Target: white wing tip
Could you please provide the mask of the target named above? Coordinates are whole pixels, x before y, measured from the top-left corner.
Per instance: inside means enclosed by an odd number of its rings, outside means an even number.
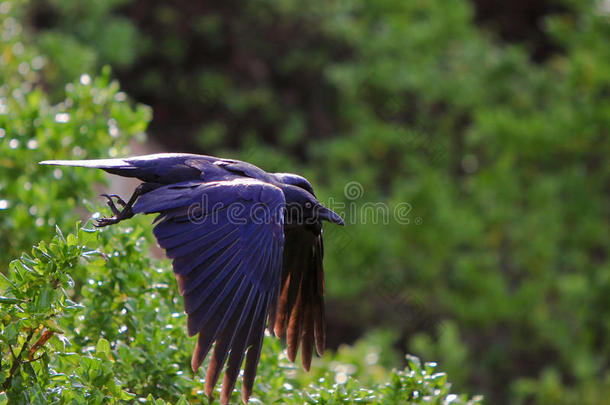
[[[121,159],[94,159],[92,160],[47,160],[39,162],[39,164],[44,165],[53,165],[70,166],[79,167],[102,168],[102,169],[109,168],[126,168],[130,166],[125,160]]]
[[[47,160],[39,162],[39,164],[44,165],[54,165],[73,166],[82,166],[86,165],[91,162],[90,161],[76,160]]]

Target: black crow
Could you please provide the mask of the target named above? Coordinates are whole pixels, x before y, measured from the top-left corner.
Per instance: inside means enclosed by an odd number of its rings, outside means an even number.
[[[214,351],[206,374],[205,393],[210,396],[226,361],[226,368],[221,398],[223,405],[228,402],[245,356],[242,398],[246,403],[251,395],[266,323],[271,334],[286,338],[288,357],[293,363],[300,344],[303,367],[309,371],[314,345],[320,356],[325,348],[325,335],[322,219],[344,226],[343,218],[318,202],[310,182],[299,175],[286,173],[268,173],[254,165],[241,161],[194,154],[177,154],[169,153],[117,159],[44,161],[40,164],[98,168],[115,175],[139,178],[142,182],[127,202],[116,195],[103,194],[114,216],[97,220],[98,227],[114,224],[140,213],[158,213],[154,233],[159,244],[173,261],[173,267],[188,318],[188,332],[190,336],[199,334],[191,365],[194,372],[198,369],[214,343]]]

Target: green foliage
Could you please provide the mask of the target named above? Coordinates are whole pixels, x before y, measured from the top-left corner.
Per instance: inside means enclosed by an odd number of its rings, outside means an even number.
[[[5,236],[0,239],[0,266],[5,267],[10,259],[16,257],[35,242],[48,236],[55,225],[70,226],[81,216],[74,208],[83,206],[83,196],[91,198],[96,194],[92,186],[103,179],[102,174],[94,171],[68,171],[39,166],[38,161],[65,158],[89,158],[115,156],[126,153],[125,147],[129,139],[143,134],[151,115],[150,108],[140,105],[133,107],[127,102],[125,93],[120,92],[118,82],[110,80],[110,72],[107,67],[95,79],[84,73],[77,81],[66,84],[60,102],[53,103],[45,91],[44,81],[49,77],[41,75],[41,70],[49,64],[49,58],[30,45],[27,34],[20,34],[24,29],[20,23],[22,8],[5,1],[0,18],[3,41],[0,45],[2,60],[0,64],[0,217],[0,233]],[[79,61],[78,57],[70,56],[71,62]],[[63,54],[59,48],[53,55]]]
[[[188,363],[194,340],[186,337],[184,314],[169,262],[149,259],[150,245],[142,235],[150,230],[136,224],[132,227],[117,226],[100,232],[76,226],[75,232],[64,236],[58,228],[56,237],[49,243],[41,242],[31,252],[12,262],[8,274],[0,279],[0,339],[2,351],[0,382],[10,403],[83,403],[102,404],[134,400],[157,404],[170,403],[182,404],[199,402],[203,396],[201,380],[189,370]],[[409,366],[403,370],[389,372],[377,364],[379,348],[371,342],[316,361],[316,376],[299,371],[287,359],[278,339],[266,339],[252,403],[317,404],[347,404],[360,403],[377,404],[434,403],[476,404],[481,399],[452,394],[445,374],[437,372],[435,363],[421,364],[416,357],[409,357]],[[357,379],[362,378],[373,382],[366,389]],[[240,397],[236,392],[232,399],[237,403]],[[378,375],[371,379],[372,369]]]
[[[48,12],[52,13],[41,18],[53,18],[53,10],[62,15],[61,23],[65,29],[71,32],[68,34],[57,30],[44,32],[37,36],[36,42],[41,51],[47,55],[52,55],[52,64],[45,66],[45,74],[51,85],[72,81],[79,77],[83,72],[92,72],[96,70],[99,62],[109,63],[118,68],[124,65],[132,63],[138,53],[137,40],[137,34],[133,25],[127,19],[107,15],[111,10],[125,2],[122,0],[100,1],[62,0],[44,0],[32,4],[42,13]]]
[[[112,403],[188,404],[202,402],[202,379],[188,367],[195,340],[187,337],[183,307],[169,262],[151,259],[151,231],[148,218],[135,218],[127,224],[100,231],[77,226],[72,234],[61,233],[87,211],[99,209],[83,199],[95,195],[94,185],[104,180],[98,171],[41,167],[36,163],[42,160],[126,155],[128,139],[141,136],[150,118],[150,110],[142,105],[131,106],[106,67],[97,78],[78,71],[96,59],[73,38],[50,32],[38,39],[42,54],[33,46],[22,26],[22,3],[0,3],[3,33],[0,98],[0,187],[2,272],[0,276],[0,403],[22,404],[81,403],[101,404]],[[472,404],[480,402],[451,394],[449,383],[432,365],[415,362],[404,370],[390,371],[378,361],[389,353],[390,341],[381,334],[316,360],[316,374],[306,374],[289,363],[278,339],[267,339],[252,402],[267,403],[403,403],[408,400],[438,403],[454,398],[456,403]],[[62,76],[74,76],[68,84],[49,95],[44,82]],[[17,260],[9,261],[38,240],[43,240]],[[52,229],[58,234],[50,241]],[[240,401],[237,392],[232,401]],[[50,101],[57,96],[61,102]]]
[[[601,1],[557,1],[564,11],[540,21],[544,34],[557,46],[542,63],[531,62],[525,45],[508,45],[475,24],[473,3],[465,0],[404,1],[388,0],[237,1],[228,10],[224,2],[210,1],[204,6],[130,0],[95,2],[49,0],[28,5],[30,19],[41,3],[52,12],[54,24],[44,25],[32,40],[47,54],[39,60],[36,48],[19,46],[28,32],[13,25],[26,20],[19,2],[9,2],[11,22],[3,21],[4,37],[0,67],[1,105],[13,105],[1,118],[0,198],[10,207],[0,214],[2,261],[7,262],[36,241],[48,239],[53,223],[71,227],[80,198],[92,198],[91,181],[100,180],[99,174],[77,169],[62,172],[62,181],[31,163],[41,159],[123,154],[126,139],[145,128],[150,113],[117,100],[107,102],[126,113],[118,139],[108,137],[108,108],[91,115],[104,117],[90,136],[78,136],[55,121],[55,113],[86,107],[64,93],[64,85],[110,62],[131,94],[154,105],[157,113],[152,135],[172,147],[240,157],[268,169],[300,172],[312,180],[322,201],[344,205],[349,227],[325,229],[327,284],[330,323],[361,334],[374,327],[390,328],[399,348],[439,362],[460,391],[483,392],[495,403],[602,404],[610,393],[610,312],[609,154],[610,23]],[[384,224],[362,219],[361,211],[372,202],[386,203],[392,214],[406,202],[405,219]],[[15,95],[33,93],[48,101],[41,82],[50,88],[59,105],[19,101]],[[28,140],[39,131],[36,140],[42,145],[48,133],[54,141],[46,148],[27,149]],[[364,192],[355,198],[343,194],[349,181],[356,181]],[[388,375],[367,375],[363,364],[357,377],[369,385]],[[123,324],[111,318],[100,320],[117,331]],[[108,75],[91,81],[108,90]],[[321,377],[312,369],[317,379],[292,385],[301,389]],[[274,356],[268,357],[260,367],[263,376]],[[19,139],[19,148],[11,149],[10,140]],[[86,94],[88,86],[73,84]]]

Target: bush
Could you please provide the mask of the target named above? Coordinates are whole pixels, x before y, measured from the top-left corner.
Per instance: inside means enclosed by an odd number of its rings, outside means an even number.
[[[169,262],[149,259],[150,246],[142,235],[151,230],[136,224],[132,227],[118,226],[99,232],[77,226],[75,232],[64,236],[58,228],[56,237],[48,243],[42,242],[11,264],[8,274],[1,279],[0,336],[3,348],[0,381],[3,387],[3,403],[82,403],[101,404],[133,401],[156,404],[174,403],[181,404],[201,402],[202,382],[188,367],[194,339],[188,339],[184,326],[186,319]],[[446,375],[437,371],[434,363],[421,364],[417,358],[410,357],[407,369],[389,372],[377,364],[379,356],[374,345],[364,344],[364,352],[348,354],[350,350],[315,361],[316,375],[308,375],[289,363],[277,339],[266,338],[252,403],[319,404],[400,404],[404,403],[461,404],[478,404],[481,399],[451,394]],[[367,378],[376,369],[375,383],[366,388],[357,380],[361,377]],[[232,403],[239,403],[239,392],[234,392]],[[347,357],[351,363],[339,363]]]
[[[50,234],[55,225],[70,226],[83,214],[76,209],[83,206],[82,197],[92,198],[95,194],[93,186],[103,180],[103,175],[94,171],[80,172],[47,169],[38,165],[38,161],[65,158],[90,158],[125,155],[127,141],[134,137],[142,137],[151,116],[150,109],[142,105],[132,106],[126,100],[126,94],[120,91],[118,83],[110,79],[110,70],[106,67],[98,78],[84,73],[73,82],[61,84],[63,95],[60,102],[53,103],[45,90],[46,76],[41,73],[48,65],[54,65],[50,56],[42,54],[30,44],[28,33],[21,24],[23,9],[17,3],[3,2],[0,17],[2,32],[0,75],[0,172],[0,234],[7,236],[0,239],[0,266],[6,268],[8,261]]]
[[[272,170],[301,172],[311,179],[323,201],[343,195],[349,181],[361,192],[334,201],[359,214],[371,202],[383,202],[393,214],[400,207],[408,208],[402,221],[384,224],[349,217],[347,229],[328,229],[326,266],[330,322],[341,336],[328,335],[336,343],[353,339],[376,327],[392,328],[399,349],[436,360],[451,374],[459,389],[483,392],[495,403],[601,403],[610,391],[608,325],[610,301],[608,205],[610,107],[607,96],[610,83],[610,23],[599,1],[560,1],[562,11],[539,22],[554,50],[540,63],[531,62],[526,45],[509,45],[475,25],[473,3],[464,0],[400,1],[275,1],[207,2],[205,6],[132,0],[80,7],[81,1],[47,1],[53,23],[40,24],[36,42],[51,53],[44,71],[64,80],[78,80],[70,62],[113,63],[130,93],[155,107],[156,117],[150,131],[171,148],[237,156]],[[133,60],[113,54],[100,27],[103,22],[132,25],[110,41],[129,47]],[[48,38],[71,38],[63,49]],[[18,243],[24,249],[44,235],[38,235]],[[61,52],[82,54],[64,59]],[[344,314],[359,313],[353,321]]]
[[[0,230],[2,234],[0,288],[0,404],[105,403],[201,403],[203,380],[189,369],[194,340],[187,337],[183,307],[168,260],[150,259],[152,234],[148,218],[135,218],[128,223],[99,231],[76,224],[74,232],[64,235],[60,229],[72,228],[77,218],[100,209],[83,198],[95,195],[96,184],[104,181],[99,171],[42,167],[36,163],[44,159],[90,158],[128,154],[127,140],[141,137],[150,119],[150,108],[130,104],[106,67],[97,78],[84,73],[68,84],[51,95],[46,91],[46,80],[53,77],[40,72],[46,66],[53,71],[49,56],[40,54],[20,24],[23,10],[20,3],[0,3],[2,35],[0,74],[3,84],[0,88],[0,192]],[[408,368],[391,371],[379,362],[391,353],[387,337],[379,335],[316,360],[315,373],[305,374],[289,362],[278,339],[266,339],[252,402],[349,404],[354,403],[440,403],[475,404],[481,399],[452,394],[445,374],[437,371],[436,365],[410,358]],[[50,46],[51,55],[62,51]],[[61,102],[50,101],[59,94]],[[239,402],[237,392],[232,399]]]

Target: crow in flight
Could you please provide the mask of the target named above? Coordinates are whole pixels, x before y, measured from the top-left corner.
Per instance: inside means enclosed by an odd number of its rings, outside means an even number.
[[[268,173],[253,165],[242,161],[192,154],[168,153],[118,159],[44,161],[40,164],[98,168],[120,176],[137,178],[142,181],[127,203],[116,195],[103,194],[114,216],[97,220],[98,227],[114,224],[138,214],[158,213],[154,233],[159,244],[173,261],[173,267],[188,318],[188,332],[190,336],[199,334],[191,362],[192,370],[197,371],[215,341],[213,353],[207,370],[205,392],[210,396],[226,361],[221,401],[225,405],[229,400],[245,356],[242,399],[247,402],[251,394],[261,349],[266,322],[271,335],[286,337],[288,357],[293,363],[300,344],[303,367],[309,371],[314,345],[320,356],[325,348],[325,339],[322,219],[344,226],[343,219],[318,201],[308,180],[299,175],[287,173]]]

